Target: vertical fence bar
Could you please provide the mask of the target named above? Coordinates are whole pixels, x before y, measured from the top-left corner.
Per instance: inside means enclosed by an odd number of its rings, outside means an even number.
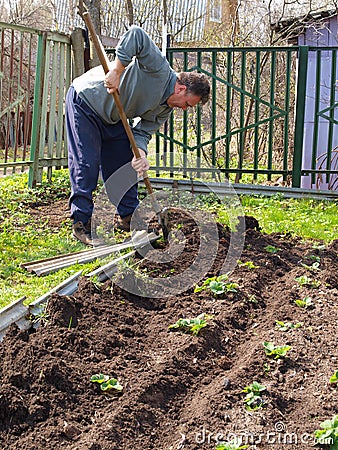
[[[199,106],[197,107],[196,116],[196,146],[197,144],[196,156],[195,161],[196,159],[196,168],[200,170],[201,164],[201,149],[200,147],[202,130],[201,123],[201,107]],[[197,67],[201,68],[202,66],[202,52],[198,50],[197,55]],[[197,177],[200,177],[200,172],[201,171],[197,170]]]
[[[211,84],[212,90],[211,105],[212,109],[211,114],[211,137],[212,141],[211,148],[211,158],[212,156],[211,162],[214,167],[216,166],[216,144],[214,140],[217,134],[217,122],[216,118],[217,104],[217,84],[216,80],[217,68],[217,52],[213,50],[211,59],[212,65],[212,74],[213,76]]]
[[[296,98],[295,123],[294,146],[292,177],[292,187],[300,187],[301,181],[301,171],[302,163],[303,145],[304,123],[305,111],[306,89],[307,78],[308,60],[309,46],[300,46],[298,54],[297,81]]]
[[[0,39],[1,50],[0,57],[0,68],[1,74],[4,74],[4,64],[5,44],[5,37],[4,39],[5,30],[1,28]],[[0,82],[0,110],[2,113],[3,109],[3,87],[4,75],[1,75]]]
[[[156,168],[155,172],[155,176],[158,177],[160,176],[160,147],[161,143],[160,142],[160,138],[158,134],[156,132],[155,139],[155,164]],[[164,162],[164,151],[162,157]]]
[[[245,143],[244,139],[245,135],[244,131],[245,113],[245,94],[244,94],[246,83],[246,57],[247,55],[245,49],[241,54],[241,78],[240,87],[241,91],[240,94],[240,106],[239,119],[240,127],[239,140],[238,163],[237,168],[241,170],[236,174],[236,183],[242,178],[242,174],[241,169],[243,168],[244,149]]]
[[[320,106],[321,79],[321,52],[319,49],[316,53],[316,84],[315,93],[314,114],[314,118],[313,137],[312,146],[311,165],[311,169],[314,170],[316,169],[317,161],[318,133],[319,121],[319,117],[318,113]],[[311,183],[315,185],[316,179],[316,174],[312,172],[311,177]]]
[[[57,114],[56,137],[56,141],[55,156],[58,158],[62,158],[62,145],[64,141],[63,130],[64,117],[63,110],[63,102],[65,95],[65,81],[62,75],[63,71],[67,71],[66,62],[66,45],[63,43],[59,43],[59,49],[58,62],[60,70],[59,71],[58,83],[57,98]],[[56,169],[61,168],[61,165],[56,167]]]
[[[6,48],[5,39],[5,30],[1,28],[1,49],[0,68],[1,74],[4,74],[5,58],[5,46]],[[4,89],[5,91],[4,82],[4,75],[1,76],[0,85],[0,107],[1,115],[4,115],[2,111],[5,109],[4,102]],[[7,154],[5,146],[5,141],[6,137],[4,135],[3,143],[2,143],[4,147],[4,155],[3,159],[6,164],[7,161]],[[5,167],[3,170],[3,174],[5,174]],[[2,116],[1,117],[2,120]]]
[[[169,150],[170,148],[169,155],[170,177],[174,177],[173,167],[174,169],[174,145],[171,139],[170,141]],[[169,137],[172,139],[174,135],[174,117],[175,116],[171,115],[169,121]],[[170,57],[169,62],[172,68],[173,64],[173,53],[168,54]]]
[[[30,143],[31,123],[31,106],[30,102],[31,82],[31,76],[32,54],[32,34],[28,32],[28,43],[27,47],[28,51],[28,55],[26,59],[26,74],[27,80],[26,84],[27,88],[26,89],[28,93],[26,96],[25,103],[24,129],[23,153],[22,159],[25,160],[28,147]],[[24,171],[24,167],[22,165],[22,171]]]
[[[6,127],[7,131],[5,141],[5,161],[7,162],[9,158],[9,150],[11,147],[13,151],[13,142],[15,139],[13,127],[12,122],[12,110],[11,103],[12,105],[13,85],[14,63],[14,56],[15,52],[14,50],[14,46],[15,34],[13,28],[11,31],[11,40],[9,56],[10,60],[9,63],[9,76],[8,99],[8,107],[7,114]],[[6,168],[4,168],[4,174],[7,174]]]
[[[333,49],[332,52],[331,75],[331,83],[330,106],[330,114],[328,140],[327,153],[326,166],[326,170],[330,171],[331,167],[332,149],[333,135],[334,115],[334,111],[336,92],[336,87],[337,79],[336,81],[337,58],[336,59],[337,53],[336,49]],[[326,173],[326,183],[329,183],[330,179],[330,173]]]
[[[187,176],[187,170],[186,172],[187,164],[187,156],[188,134],[188,122],[187,111],[183,111],[183,128],[182,132],[183,150],[183,177],[186,178]],[[187,71],[188,69],[188,53],[184,51],[183,66],[183,71]]]
[[[43,76],[45,72],[46,37],[46,32],[38,35],[38,42],[36,66],[34,93],[34,102],[32,124],[31,150],[30,154],[30,158],[33,162],[29,170],[29,178],[28,183],[29,187],[34,187],[36,184],[38,179],[39,161],[40,136],[42,113],[43,80]]]
[[[291,69],[292,55],[292,51],[286,50],[286,63],[285,86],[285,93],[284,108],[285,112],[284,121],[284,128],[283,139],[284,143],[283,148],[283,171],[287,173],[288,167],[288,159],[289,137],[289,117],[288,112],[290,108],[290,99],[291,77]],[[286,181],[288,176],[284,172],[283,176],[283,180]]]
[[[261,55],[260,51],[256,51],[255,56],[256,54],[256,60],[255,83],[255,110],[254,114],[255,120],[256,126],[255,124],[254,139],[254,159],[253,163],[254,171],[253,180],[257,180],[258,176],[257,171],[258,167],[259,147],[259,127],[258,123],[259,121],[260,103],[258,100],[260,96],[260,70],[261,72],[260,55]]]
[[[163,164],[166,168],[167,164],[167,160],[168,144],[167,140],[163,137],[163,151],[162,156]],[[167,60],[172,62],[172,54],[168,54],[168,49],[171,45],[171,41],[169,33],[167,36],[166,48],[167,50],[166,52],[166,56]],[[168,121],[167,119],[163,125],[163,133],[165,137],[168,133]],[[159,152],[156,151],[156,166],[158,167],[160,164]],[[157,141],[156,142],[156,149],[161,147],[160,146],[160,140],[158,134],[156,134]],[[156,176],[160,175],[159,171],[156,171]]]
[[[71,83],[72,71],[72,54],[71,45],[67,44],[65,44],[65,58],[66,64],[65,66],[66,74],[64,78],[65,82],[65,91],[68,89]],[[60,104],[62,104],[62,112],[63,120],[62,118],[63,132],[63,155],[64,157],[68,157],[68,146],[66,128],[66,122],[64,116],[65,111],[64,108],[65,108],[64,103],[65,93],[61,94],[62,98]]]
[[[19,51],[17,52],[16,69],[16,76],[12,78],[16,83],[16,90],[15,95],[17,100],[22,96],[21,89],[22,68],[23,54],[23,33],[21,30],[19,33],[18,45],[19,43]],[[15,110],[13,120],[13,126],[15,124],[15,129],[13,134],[15,135],[14,141],[13,156],[13,161],[16,162],[18,158],[18,154],[20,134],[20,123],[21,113],[20,102],[18,103],[16,102]],[[13,175],[15,172],[15,166],[13,166],[12,171]]]
[[[276,52],[272,50],[271,54],[270,79],[270,98],[269,121],[269,127],[268,150],[268,156],[267,167],[269,172],[268,175],[268,180],[271,181],[271,175],[273,155],[274,130],[273,118],[274,112],[273,108],[275,100],[275,82],[276,60]]]
[[[46,44],[45,47],[45,63],[42,86],[43,85],[42,99],[41,124],[39,142],[39,158],[42,159],[49,156],[48,151],[49,151],[48,146],[46,146],[48,138],[48,133],[49,113],[48,109],[49,97],[49,78],[51,55],[51,42],[48,38],[48,33],[44,31]],[[38,181],[40,182],[42,178],[42,167],[40,167],[38,171]]]
[[[47,86],[46,92],[50,92],[49,99],[46,103],[46,112],[48,128],[47,147],[47,158],[53,158],[54,154],[54,149],[56,138],[55,134],[56,126],[56,121],[57,107],[56,96],[57,94],[56,89],[50,89],[49,90]],[[46,77],[47,79],[47,85],[56,87],[57,85],[58,77],[57,77],[59,66],[58,62],[59,50],[59,45],[58,45],[52,41],[48,40],[49,44],[48,49],[48,54],[52,53],[51,62],[51,77],[49,81],[48,73]],[[47,171],[47,177],[49,181],[51,179],[52,171],[52,166],[48,166]]]
[[[227,77],[226,100],[226,127],[225,150],[225,169],[230,168],[231,160],[231,114],[232,92],[231,88],[232,78],[232,65],[233,51],[229,50],[227,54]],[[225,172],[225,176],[229,178],[229,172]]]

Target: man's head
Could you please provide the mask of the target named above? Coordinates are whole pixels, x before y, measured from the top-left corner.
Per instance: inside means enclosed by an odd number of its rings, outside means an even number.
[[[192,72],[180,72],[178,75],[173,94],[168,98],[167,103],[171,108],[177,107],[185,110],[189,107],[195,106],[199,103],[204,104],[209,100],[210,92],[210,85],[207,77],[203,74]]]

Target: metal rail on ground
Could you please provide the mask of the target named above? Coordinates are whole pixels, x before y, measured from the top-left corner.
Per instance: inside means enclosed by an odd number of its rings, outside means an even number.
[[[142,241],[137,243],[130,240],[121,244],[107,245],[103,245],[93,249],[81,251],[40,260],[23,263],[20,266],[31,272],[40,276],[45,275],[70,266],[74,264],[84,264],[99,258],[103,258],[113,253],[127,249],[134,245],[135,248],[145,245]]]
[[[79,271],[28,305],[24,304],[25,297],[21,298],[0,310],[0,340],[1,342],[8,329],[14,323],[22,330],[26,330],[32,328],[33,324],[32,319],[40,316],[45,308],[49,298],[55,293],[62,295],[71,295],[77,290],[79,281],[83,271]],[[123,248],[134,247],[130,252],[120,256],[112,261],[85,275],[88,278],[96,276],[101,283],[111,277],[117,271],[121,261],[126,260],[134,256],[138,248],[144,247],[157,240],[160,237],[154,233],[147,234],[146,232],[137,239],[128,241],[128,247],[126,242]],[[121,250],[121,244],[110,247],[110,253],[114,252],[113,247],[117,251]],[[51,269],[53,257],[48,260]],[[91,253],[91,249],[82,253]],[[94,255],[93,259],[97,258]],[[58,256],[55,260],[58,261]]]
[[[195,194],[208,194],[213,193],[217,195],[221,198],[235,194],[240,195],[250,195],[273,196],[279,194],[286,198],[309,198],[317,200],[338,200],[338,191],[308,189],[279,186],[260,185],[250,184],[234,184],[222,182],[205,182],[188,179],[183,180],[179,179],[150,178],[154,190],[165,189],[170,189],[186,191],[190,191]]]

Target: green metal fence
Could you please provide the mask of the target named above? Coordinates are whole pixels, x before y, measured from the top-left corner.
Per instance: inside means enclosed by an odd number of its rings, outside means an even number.
[[[292,162],[294,139],[295,77],[295,67],[298,49],[294,47],[274,48],[206,48],[168,49],[168,57],[171,64],[177,71],[200,71],[210,76],[212,87],[211,103],[195,111],[177,112],[170,118],[168,125],[157,134],[156,145],[156,170],[158,176],[165,170],[172,176],[179,171],[185,177],[192,173],[198,176],[209,174],[213,177],[230,178],[237,182],[245,180],[252,182],[266,181],[270,182],[280,177],[286,182],[292,174]]]
[[[225,177],[236,183],[282,184],[286,186],[329,189],[336,190],[338,186],[338,138],[337,47],[325,47],[295,46],[291,47],[239,48],[206,48],[168,49],[168,57],[171,64],[178,71],[198,71],[209,75],[212,85],[212,95],[210,104],[193,112],[177,112],[170,119],[169,123],[157,134],[155,167],[157,177],[166,172],[171,176],[218,178],[220,182]]]
[[[0,115],[1,122],[0,137],[0,169],[4,175],[29,169],[29,183],[31,187],[41,180],[42,171],[45,166],[50,178],[53,167],[67,167],[67,154],[64,127],[64,97],[71,78],[71,52],[70,40],[68,36],[0,22],[0,46],[1,50],[0,71],[0,88],[1,92]]]

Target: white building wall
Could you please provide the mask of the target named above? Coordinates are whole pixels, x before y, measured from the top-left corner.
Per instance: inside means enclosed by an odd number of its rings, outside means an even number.
[[[311,169],[314,139],[316,80],[317,53],[310,50],[309,55],[306,94],[305,115],[302,169]],[[321,29],[317,30],[312,27],[299,37],[297,44],[317,47],[338,46],[337,33],[338,29],[337,16],[329,19]],[[322,50],[321,57],[320,103],[319,108],[320,111],[330,106],[332,61],[331,52]],[[319,117],[318,142],[316,156],[317,161],[316,168],[318,168],[323,161],[326,169],[325,159],[328,149],[329,127],[329,121],[323,117]],[[325,176],[316,179],[316,183],[312,183],[311,175],[302,177],[301,187],[306,188],[314,188],[327,189],[330,187],[326,180]],[[333,133],[332,149],[338,146],[338,126],[334,124]],[[337,177],[336,175],[331,175],[330,184],[335,184]],[[334,112],[335,120],[338,120],[338,109],[336,108]],[[337,69],[334,80],[338,80],[338,61],[337,64]],[[338,164],[330,169],[338,170]],[[336,102],[338,102],[338,93],[336,90]]]

